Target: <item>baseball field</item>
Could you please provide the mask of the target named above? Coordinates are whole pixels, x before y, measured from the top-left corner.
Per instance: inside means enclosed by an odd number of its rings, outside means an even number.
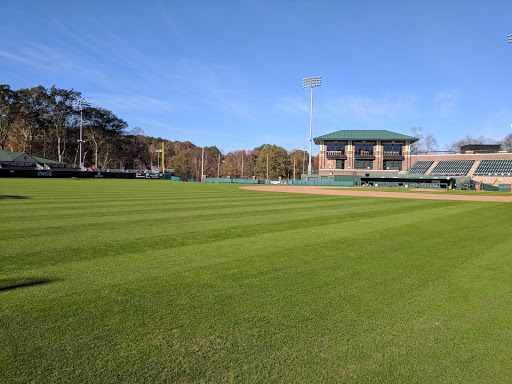
[[[512,377],[512,203],[284,193],[240,189],[237,185],[177,182],[157,180],[0,179],[0,382],[11,383],[393,383],[511,383]]]

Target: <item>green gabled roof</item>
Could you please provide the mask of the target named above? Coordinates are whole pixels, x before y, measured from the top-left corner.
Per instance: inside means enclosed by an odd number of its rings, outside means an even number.
[[[320,144],[320,141],[326,141],[337,140],[341,141],[350,140],[374,141],[378,140],[385,141],[406,141],[415,142],[419,140],[418,138],[393,132],[386,130],[341,130],[314,138],[315,144]]]
[[[5,150],[0,149],[0,161],[7,162],[15,161],[15,160],[24,155],[28,155],[28,154],[24,152],[17,152]],[[65,165],[66,163],[59,162],[54,160],[47,159],[37,156],[33,156],[29,155],[30,156],[36,161],[39,163],[56,164],[60,164]]]
[[[24,155],[24,152],[16,152],[0,149],[0,161],[7,162],[13,161],[20,157],[20,156]]]
[[[39,163],[54,164],[59,164],[64,165],[67,163],[64,163],[57,161],[40,157],[38,156],[31,156]]]

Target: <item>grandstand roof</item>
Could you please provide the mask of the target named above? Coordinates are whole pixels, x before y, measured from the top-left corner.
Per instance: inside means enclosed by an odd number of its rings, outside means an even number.
[[[314,138],[315,144],[320,144],[320,141],[334,140],[338,140],[342,141],[346,140],[377,141],[406,141],[415,142],[419,140],[418,138],[393,132],[386,130],[341,130]]]

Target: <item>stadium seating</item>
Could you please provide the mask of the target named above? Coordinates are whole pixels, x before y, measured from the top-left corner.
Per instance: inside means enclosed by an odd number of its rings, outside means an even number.
[[[482,160],[477,168],[474,173],[474,175],[486,175],[503,176],[507,175],[508,176],[512,175],[512,159],[500,159],[498,160]]]
[[[500,184],[512,184],[512,177],[505,177],[505,178],[501,180]]]
[[[27,165],[25,166],[19,165],[10,164],[5,167],[9,169],[20,170],[38,170],[38,168],[34,165]]]
[[[477,182],[490,185],[494,185],[498,179],[498,177],[494,176],[476,176],[478,177],[473,177],[472,179]]]
[[[74,171],[79,170],[79,168],[75,168],[70,166],[58,164],[45,164],[45,166],[49,168],[51,170],[59,170]]]
[[[431,161],[418,161],[411,167],[407,173],[407,174],[418,175],[423,175],[430,167],[430,166],[435,162],[430,160]]]
[[[476,160],[441,160],[434,168],[430,173],[430,175],[447,176],[463,176],[467,175]]]

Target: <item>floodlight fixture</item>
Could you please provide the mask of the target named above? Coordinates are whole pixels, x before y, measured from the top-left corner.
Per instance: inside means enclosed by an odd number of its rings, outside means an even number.
[[[303,88],[311,88],[311,101],[310,124],[310,133],[309,142],[310,146],[309,157],[309,162],[308,173],[310,176],[312,167],[311,163],[312,149],[312,126],[313,104],[313,87],[320,86],[321,84],[321,76],[317,76],[313,77],[303,78]]]
[[[512,43],[512,34],[510,34],[506,37],[508,37],[508,43]]]
[[[79,153],[80,159],[79,157],[80,170],[83,170],[82,148],[83,138],[82,140],[83,123],[83,119],[82,112],[84,108],[90,107],[90,102],[85,101],[85,100],[80,99],[78,100],[73,101],[73,105],[75,108],[80,110],[80,130],[79,149]]]
[[[303,81],[303,88],[307,88],[311,87],[320,86],[321,84],[321,77],[319,76],[315,76],[317,77],[312,77],[304,78]]]

